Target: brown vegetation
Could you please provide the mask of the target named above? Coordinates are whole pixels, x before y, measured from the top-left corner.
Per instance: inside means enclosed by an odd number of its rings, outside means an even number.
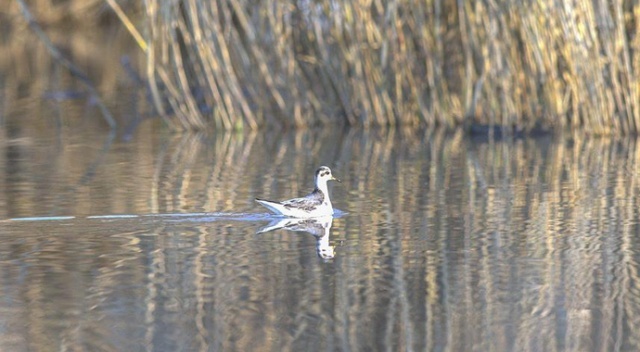
[[[102,7],[96,1],[76,8],[90,20],[98,19],[107,24],[105,9],[112,8],[146,54],[146,71],[155,107],[169,125],[176,129],[225,129],[254,128],[267,125],[296,126],[343,123],[356,126],[490,124],[525,130],[538,127],[563,128],[581,128],[591,133],[604,134],[637,133],[640,128],[640,60],[635,59],[640,48],[638,29],[640,3],[619,0],[605,2],[576,0],[563,2],[416,0],[377,1],[363,0],[336,2],[327,0],[305,1],[231,1],[203,2],[194,0],[175,2],[146,1],[143,10],[129,4],[106,0]],[[43,22],[48,23],[53,20],[43,12]]]
[[[454,125],[463,121],[529,128],[534,126],[581,127],[592,133],[636,133],[640,125],[640,60],[632,60],[640,48],[638,3],[617,0],[610,2],[574,1],[567,2],[412,0],[387,2],[363,0],[340,2],[319,0],[282,2],[268,1],[253,3],[238,1],[164,3],[153,1],[147,3],[149,34],[149,71],[158,94],[156,100],[162,112],[175,112],[174,124],[184,128],[198,128],[212,123],[221,128],[254,127],[267,124],[298,125],[343,122],[353,125]]]

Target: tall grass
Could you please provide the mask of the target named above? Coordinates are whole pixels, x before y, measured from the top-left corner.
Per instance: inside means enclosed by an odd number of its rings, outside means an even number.
[[[146,1],[141,5],[110,0],[85,2],[40,0],[29,2],[36,20],[50,36],[56,23],[87,23],[100,32],[100,26],[113,24],[112,8],[134,36],[146,55],[146,70],[154,106],[173,129],[221,129],[258,128],[265,125],[304,126],[319,124],[346,124],[359,126],[493,124],[519,129],[540,128],[580,128],[595,134],[638,133],[640,127],[639,48],[640,3],[636,1],[523,1],[403,0],[389,1],[353,0],[338,2],[329,0],[267,1]],[[6,31],[16,37],[22,27],[12,24],[18,2],[10,2],[8,12],[1,14]],[[0,43],[4,48],[15,42],[13,53],[19,52],[24,39]],[[0,54],[0,62],[9,56]]]
[[[634,59],[640,47],[638,28],[640,3],[628,1],[520,1],[405,0],[387,1],[355,0],[340,2],[328,0],[306,1],[199,1],[163,2],[151,0],[145,2],[148,28],[148,67],[157,106],[175,128],[194,129],[210,125],[227,129],[269,125],[304,126],[322,123],[342,123],[365,126],[388,125],[453,125],[463,123],[488,123],[525,129],[539,126],[583,128],[591,133],[637,133],[640,126],[639,78],[640,60]]]

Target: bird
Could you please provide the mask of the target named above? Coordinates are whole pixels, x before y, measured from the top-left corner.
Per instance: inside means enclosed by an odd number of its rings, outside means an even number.
[[[332,216],[334,213],[327,186],[327,182],[333,180],[338,182],[342,182],[333,176],[329,167],[321,166],[315,171],[315,188],[311,193],[304,197],[287,200],[279,202],[256,198],[255,201],[268,209],[278,215],[296,218],[311,218],[327,216]]]

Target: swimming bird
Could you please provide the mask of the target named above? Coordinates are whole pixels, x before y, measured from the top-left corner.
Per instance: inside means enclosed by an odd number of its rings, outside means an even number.
[[[315,189],[308,195],[304,197],[292,199],[280,202],[255,198],[256,202],[262,205],[278,215],[297,218],[312,218],[324,216],[330,216],[334,213],[327,186],[327,182],[331,180],[342,182],[333,176],[329,167],[321,166],[315,173]]]

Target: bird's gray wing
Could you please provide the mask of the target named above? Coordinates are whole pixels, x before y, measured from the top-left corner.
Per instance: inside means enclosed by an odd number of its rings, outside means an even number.
[[[322,198],[311,195],[303,198],[296,198],[281,202],[281,204],[288,208],[293,208],[300,209],[306,211],[310,211],[322,204]]]

